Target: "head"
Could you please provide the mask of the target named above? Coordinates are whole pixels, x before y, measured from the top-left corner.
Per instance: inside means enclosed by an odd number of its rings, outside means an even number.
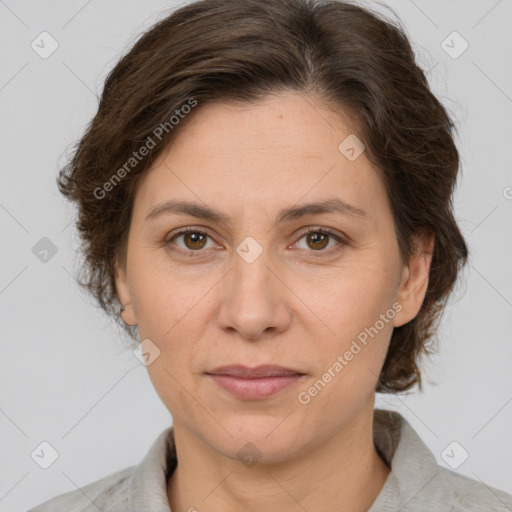
[[[295,410],[265,448],[278,457],[332,435],[373,400],[375,392],[399,393],[421,383],[420,358],[431,352],[438,322],[468,251],[451,210],[459,164],[451,118],[430,90],[401,25],[348,2],[295,0],[207,0],[183,6],[145,33],[108,75],[97,113],[58,179],[61,192],[77,203],[84,258],[81,281],[107,313],[118,319],[134,343],[149,338],[160,354],[148,367],[153,385],[174,418],[221,451],[230,452],[233,438],[262,439],[284,416],[283,411]],[[242,402],[225,396],[208,379],[205,373],[225,364],[278,364],[303,372],[302,385],[259,402]]]

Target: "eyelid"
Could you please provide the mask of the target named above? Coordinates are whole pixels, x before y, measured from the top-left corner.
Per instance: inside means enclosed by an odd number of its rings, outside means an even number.
[[[344,247],[352,245],[350,239],[345,235],[339,233],[333,229],[321,226],[310,226],[299,231],[299,233],[295,235],[297,239],[292,245],[297,244],[302,238],[310,233],[321,233],[326,234],[337,241],[338,243],[335,247],[325,250],[316,251],[312,250],[306,251],[314,258],[319,258],[332,256],[338,254]]]
[[[328,250],[322,250],[318,251],[310,250],[308,252],[313,254],[317,253],[314,257],[319,257],[332,255],[340,251],[343,247],[351,245],[350,238],[343,234],[340,234],[333,229],[321,226],[308,226],[300,230],[293,236],[297,239],[290,245],[296,245],[302,238],[310,233],[323,233],[335,239],[338,243],[338,245]],[[169,245],[173,239],[188,233],[199,233],[208,236],[213,242],[217,243],[214,238],[209,232],[208,228],[201,226],[187,226],[182,228],[178,228],[167,235],[164,240],[164,245]],[[183,249],[180,247],[175,247],[174,251],[184,254],[191,255],[195,253],[200,254],[206,252],[205,250],[201,249],[195,251]]]
[[[190,232],[195,233],[200,233],[209,236],[214,241],[214,237],[210,233],[209,229],[203,226],[185,226],[187,227],[178,228],[172,231],[164,237],[164,243],[168,243],[174,238],[181,235],[186,234]]]

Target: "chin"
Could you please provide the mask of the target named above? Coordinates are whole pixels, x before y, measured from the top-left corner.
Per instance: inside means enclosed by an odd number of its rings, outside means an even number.
[[[222,420],[221,423],[228,433],[221,429],[214,439],[210,438],[210,445],[225,456],[242,462],[251,461],[245,464],[249,467],[256,462],[260,463],[273,464],[284,462],[298,453],[298,449],[302,446],[298,435],[303,433],[290,417],[286,418],[286,414],[281,417],[269,415],[259,415],[252,413],[243,416],[239,414]]]

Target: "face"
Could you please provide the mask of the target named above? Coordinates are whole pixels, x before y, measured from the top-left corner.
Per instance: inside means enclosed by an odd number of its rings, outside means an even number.
[[[390,205],[378,172],[370,164],[364,152],[358,158],[341,143],[355,133],[349,122],[313,97],[287,93],[244,107],[223,104],[200,105],[173,143],[139,184],[136,194],[125,260],[119,267],[117,281],[119,297],[125,308],[122,319],[138,326],[141,340],[149,340],[161,352],[147,367],[153,386],[172,415],[175,428],[183,427],[224,456],[235,459],[240,448],[252,441],[267,461],[284,460],[314,447],[353,425],[354,418],[371,403],[393,328],[408,322],[418,313],[426,289],[429,261],[425,256],[404,264],[400,259]],[[266,364],[287,367],[302,375],[294,378],[275,377],[241,395],[227,390],[219,383],[240,381],[208,375],[224,365],[243,365],[251,368]],[[190,202],[219,214],[222,218],[203,216],[199,210],[179,211],[161,206],[170,201]],[[302,209],[307,203],[350,204],[344,209]],[[291,208],[296,214],[282,215]]]

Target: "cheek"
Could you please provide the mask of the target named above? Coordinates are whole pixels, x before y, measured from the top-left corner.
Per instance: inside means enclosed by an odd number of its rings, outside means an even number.
[[[165,342],[176,337],[176,332],[185,330],[189,338],[193,338],[194,327],[199,326],[197,317],[205,314],[205,308],[209,299],[207,292],[215,287],[218,280],[217,272],[200,265],[172,265],[163,257],[166,251],[162,251],[158,258],[146,256],[134,261],[132,273],[132,288],[133,306],[141,336]]]
[[[173,415],[178,414],[182,411],[190,411],[192,397],[198,396],[199,390],[197,376],[198,371],[196,362],[198,349],[197,340],[201,338],[201,333],[196,331],[194,326],[199,324],[193,319],[175,320],[172,316],[163,314],[162,318],[158,318],[158,313],[153,311],[151,317],[145,320],[144,336],[152,340],[158,347],[160,351],[159,356],[147,368],[148,374],[157,393],[162,401]],[[164,334],[155,334],[161,332]]]
[[[328,332],[322,325],[309,349],[310,358],[315,360],[316,372],[300,390],[297,399],[302,411],[323,411],[329,415],[339,412],[339,418],[352,416],[375,390],[380,372],[385,359],[393,327],[391,318],[395,312],[391,307],[387,289],[370,289],[344,284],[330,289],[329,301],[325,301],[323,311],[318,315],[329,328]],[[383,314],[386,320],[381,320]]]
[[[311,309],[323,322],[329,328],[328,332],[332,338],[336,337],[342,341],[356,337],[360,332],[374,324],[392,305],[394,298],[394,282],[391,276],[376,262],[373,266],[354,266],[341,269],[324,279],[318,280],[304,280],[302,294],[307,300],[307,304]],[[389,321],[383,329],[382,325],[379,330],[391,331]]]
[[[150,379],[155,390],[161,401],[172,415],[174,420],[181,418],[181,416],[189,414],[196,416],[196,413],[192,410],[196,402],[190,398],[197,396],[197,390],[193,389],[193,384],[187,378],[187,374],[186,370],[173,355],[176,354],[173,347],[169,347],[170,349],[163,352],[160,357],[147,368]]]
[[[318,363],[317,367],[322,381],[328,382],[336,399],[341,399],[343,394],[359,393],[371,389],[376,381],[385,358],[393,328],[393,321],[396,311],[393,307],[393,286],[385,272],[371,271],[356,272],[354,268],[352,271],[343,272],[335,279],[331,279],[321,294],[319,287],[310,287],[306,295],[310,300],[311,308],[319,319],[315,345],[315,349]]]

